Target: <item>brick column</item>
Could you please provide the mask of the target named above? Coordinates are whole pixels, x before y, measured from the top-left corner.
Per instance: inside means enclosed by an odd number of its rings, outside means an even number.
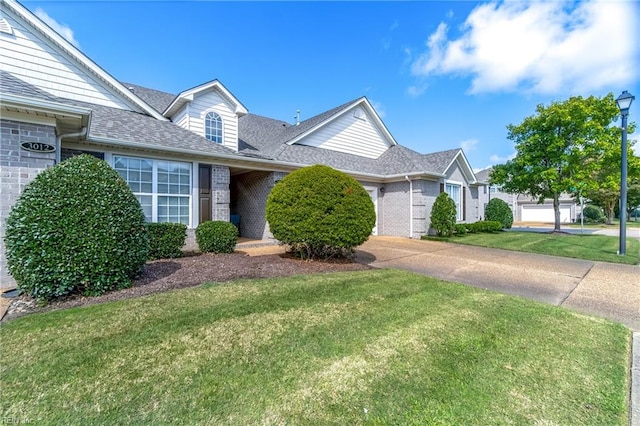
[[[213,165],[212,170],[212,220],[226,221],[230,221],[230,172],[229,167]]]
[[[12,207],[27,184],[37,176],[41,171],[55,163],[55,153],[44,153],[32,152],[21,149],[21,142],[36,142],[54,145],[56,140],[55,128],[51,126],[36,125],[7,120],[0,120],[0,290],[15,287],[15,281],[8,273],[5,253],[4,240],[6,220]]]

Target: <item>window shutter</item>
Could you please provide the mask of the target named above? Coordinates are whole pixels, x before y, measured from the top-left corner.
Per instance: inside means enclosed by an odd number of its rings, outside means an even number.
[[[445,191],[445,187],[444,183],[440,183],[440,193],[444,192]]]
[[[466,188],[464,187],[462,187],[462,206],[461,204],[462,211],[462,215],[463,221],[466,221]]]

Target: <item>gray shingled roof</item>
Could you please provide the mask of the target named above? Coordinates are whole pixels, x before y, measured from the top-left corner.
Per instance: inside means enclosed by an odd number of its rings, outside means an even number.
[[[4,71],[0,71],[0,90],[5,93],[49,101],[67,105],[83,107],[92,110],[88,139],[95,138],[105,138],[129,142],[131,146],[142,145],[153,145],[159,149],[166,148],[179,148],[193,151],[194,155],[201,154],[220,154],[236,156],[240,159],[245,157],[228,148],[218,144],[212,143],[206,139],[176,125],[169,121],[161,121],[147,115],[131,111],[114,108],[56,97],[47,93],[9,73]]]
[[[490,177],[490,174],[494,168],[490,167],[485,169],[484,169],[475,173],[476,179],[481,182],[488,182]]]
[[[129,83],[121,82],[124,85],[135,94],[161,114],[163,113],[176,97],[176,95],[160,91]]]
[[[161,121],[147,115],[126,110],[91,104],[55,97],[33,86],[6,72],[0,72],[0,88],[3,92],[92,109],[89,138],[106,138],[129,142],[133,147],[137,144],[152,145],[161,150],[165,148],[178,148],[193,151],[194,155],[201,154],[220,154],[236,156],[240,159],[258,158],[298,164],[324,164],[346,171],[384,176],[421,173],[436,175],[444,175],[446,169],[461,151],[457,149],[427,154],[422,154],[400,145],[393,145],[376,160],[320,148],[286,143],[344,110],[355,103],[358,99],[350,101],[295,125],[278,120],[253,114],[248,114],[239,118],[239,152],[211,142],[168,121]],[[127,87],[134,87],[134,93],[161,113],[174,99],[174,95],[126,83]]]

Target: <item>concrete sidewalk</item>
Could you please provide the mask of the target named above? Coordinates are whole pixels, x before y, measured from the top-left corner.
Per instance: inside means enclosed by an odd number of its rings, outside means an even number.
[[[587,314],[602,317],[623,323],[634,331],[640,331],[640,267],[517,252],[397,237],[372,237],[357,250],[356,261],[376,267],[398,268],[442,279],[509,294],[518,295],[553,305],[566,307]]]

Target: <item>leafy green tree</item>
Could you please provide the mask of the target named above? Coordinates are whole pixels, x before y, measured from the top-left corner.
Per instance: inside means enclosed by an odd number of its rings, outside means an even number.
[[[555,230],[560,230],[560,198],[562,193],[573,193],[581,184],[591,188],[596,186],[592,177],[600,167],[598,160],[607,154],[612,150],[611,140],[612,125],[618,117],[619,112],[612,93],[602,98],[592,96],[585,98],[578,96],[564,101],[552,102],[548,107],[541,104],[536,107],[536,114],[525,118],[519,125],[507,125],[509,139],[515,142],[516,154],[515,158],[502,165],[495,166],[491,176],[491,184],[501,185],[506,192],[525,194],[537,199],[540,204],[546,199],[552,199],[555,213]]]
[[[446,192],[441,192],[433,204],[430,220],[430,227],[435,231],[437,236],[445,236],[447,237],[452,235],[456,228],[456,219],[457,215],[455,202],[450,198]]]

